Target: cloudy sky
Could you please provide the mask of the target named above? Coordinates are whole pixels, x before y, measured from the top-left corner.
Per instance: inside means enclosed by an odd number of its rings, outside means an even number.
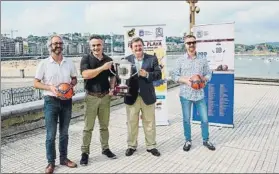
[[[118,34],[124,34],[123,26],[128,25],[161,24],[167,24],[166,36],[182,36],[185,31],[187,32],[189,28],[189,5],[184,1],[126,1],[112,2],[106,1],[102,2],[94,1],[85,1],[81,2],[75,1],[62,2],[54,1],[46,1],[38,2],[34,1],[24,2],[6,1],[1,3],[1,33],[10,33],[11,28],[19,31],[13,35],[26,37],[31,34],[36,35],[46,35],[53,32],[62,33],[73,32],[107,34],[111,32]],[[196,24],[222,23],[225,22],[235,22],[235,31],[236,43],[252,44],[262,42],[279,41],[279,9],[278,11],[279,2],[249,1],[222,1],[199,1],[197,5],[200,7],[201,11],[196,17]]]

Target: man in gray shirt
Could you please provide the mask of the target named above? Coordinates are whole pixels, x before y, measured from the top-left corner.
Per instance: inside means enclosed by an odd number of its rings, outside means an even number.
[[[192,105],[195,105],[200,115],[201,119],[201,129],[203,141],[203,145],[210,150],[215,150],[215,146],[209,141],[209,132],[208,119],[207,108],[206,103],[204,97],[204,89],[195,89],[191,87],[191,77],[194,75],[199,75],[204,82],[206,83],[211,80],[212,75],[212,71],[211,71],[207,62],[207,59],[197,55],[196,50],[196,40],[195,36],[191,35],[187,35],[184,39],[185,47],[187,51],[185,55],[177,60],[176,65],[172,74],[172,79],[180,84],[180,95],[179,93],[181,103],[183,119],[184,134],[186,142],[183,147],[183,151],[189,151],[192,145],[191,140],[192,142],[191,135],[191,109]]]

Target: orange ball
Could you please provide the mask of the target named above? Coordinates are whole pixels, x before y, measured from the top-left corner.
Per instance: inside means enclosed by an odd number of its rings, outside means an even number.
[[[74,93],[73,89],[71,85],[67,83],[62,83],[58,85],[57,89],[58,93],[58,97],[65,100],[70,99],[71,99]]]
[[[204,88],[205,86],[205,82],[201,79],[200,75],[193,75],[191,78],[191,86],[192,88],[197,90],[200,89]]]

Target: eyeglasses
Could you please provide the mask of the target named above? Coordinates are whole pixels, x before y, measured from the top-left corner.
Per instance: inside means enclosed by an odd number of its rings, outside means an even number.
[[[196,41],[192,41],[194,42],[186,42],[185,44],[189,45],[193,44],[194,46],[196,43]]]
[[[100,47],[102,45],[100,44],[92,44],[92,47]]]
[[[63,45],[65,43],[61,42],[55,42],[53,43],[51,44],[56,46],[59,45]]]

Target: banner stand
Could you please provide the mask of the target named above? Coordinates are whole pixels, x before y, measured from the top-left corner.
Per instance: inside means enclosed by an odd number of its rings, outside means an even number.
[[[197,25],[193,27],[193,32],[196,37],[197,45],[197,55],[203,58],[208,60],[209,67],[212,72],[212,77],[204,89],[205,95],[205,99],[207,107],[208,118],[208,122],[210,126],[226,127],[230,128],[234,128],[234,72],[234,56],[235,52],[234,43],[234,22],[230,23],[210,24],[201,25]],[[196,124],[200,124],[200,117],[197,109],[193,106],[192,112],[193,118],[192,123]]]
[[[166,78],[167,70],[166,60],[167,58],[166,51],[167,47],[166,42],[165,32],[166,24],[159,24],[157,25],[142,25],[128,26],[124,26],[125,33],[124,36],[125,52],[125,56],[128,56],[132,54],[131,47],[130,49],[131,40],[136,37],[140,37],[144,43],[144,49],[143,51],[147,54],[153,55],[157,57],[159,65],[161,69],[162,75],[161,79],[153,82],[155,89],[156,96],[157,100],[155,104],[155,112],[156,126],[169,125],[168,117],[167,94],[167,76]],[[139,126],[142,126],[141,112],[140,114]]]
[[[209,126],[217,127],[228,128],[234,128],[234,125],[227,124],[213,123],[209,123]],[[200,126],[200,121],[192,121],[193,124],[199,124]]]

